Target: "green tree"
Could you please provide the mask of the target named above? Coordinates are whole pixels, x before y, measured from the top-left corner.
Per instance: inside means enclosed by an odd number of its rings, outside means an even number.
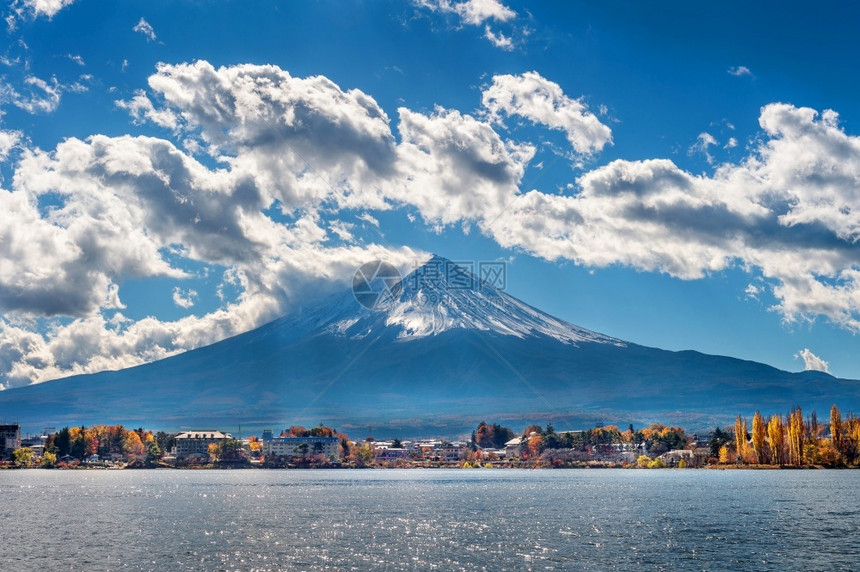
[[[719,453],[721,448],[732,440],[731,434],[718,427],[714,430],[712,437],[709,442],[710,451],[711,457],[719,457]]]
[[[65,427],[56,434],[53,444],[57,449],[57,453],[58,457],[63,457],[70,454],[71,450],[71,439],[69,427]]]
[[[41,464],[42,468],[52,468],[56,465],[57,459],[57,454],[50,452],[45,452],[42,457]]]
[[[245,457],[243,447],[241,442],[235,439],[226,439],[215,444],[211,453],[215,456],[216,460],[227,461],[232,461],[243,460]]]
[[[155,440],[158,446],[162,453],[166,453],[171,451],[175,445],[175,434],[169,434],[163,431],[158,431],[155,435]]]
[[[150,467],[155,466],[162,457],[163,453],[156,441],[150,441],[147,446],[145,461],[146,466]]]

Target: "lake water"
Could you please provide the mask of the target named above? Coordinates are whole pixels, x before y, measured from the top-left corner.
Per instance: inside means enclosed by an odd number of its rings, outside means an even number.
[[[0,471],[0,570],[730,570],[860,570],[860,471],[564,470],[407,470],[67,471]]]

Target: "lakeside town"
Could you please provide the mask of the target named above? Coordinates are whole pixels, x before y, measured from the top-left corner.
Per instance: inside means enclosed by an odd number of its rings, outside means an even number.
[[[805,417],[800,408],[767,418],[756,412],[750,424],[738,415],[733,427],[717,428],[705,435],[687,434],[682,428],[653,423],[647,427],[620,429],[615,425],[601,425],[584,430],[557,431],[551,426],[532,425],[517,433],[498,424],[480,423],[467,441],[429,438],[410,440],[377,440],[370,436],[357,441],[333,428],[292,426],[277,433],[269,429],[245,438],[215,429],[190,430],[173,433],[100,424],[87,427],[46,428],[40,435],[21,436],[19,424],[0,424],[0,468],[120,469],[125,468],[700,468],[860,467],[860,419],[851,414],[844,416],[835,404],[824,422],[813,412]]]

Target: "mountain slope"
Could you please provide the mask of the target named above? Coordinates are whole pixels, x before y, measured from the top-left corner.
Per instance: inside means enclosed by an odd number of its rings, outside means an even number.
[[[763,364],[690,351],[671,352],[628,343],[575,326],[544,313],[475,278],[463,288],[424,281],[420,273],[447,261],[436,257],[403,280],[386,306],[372,310],[360,306],[351,290],[239,336],[154,363],[120,371],[72,377],[0,393],[0,417],[19,420],[26,428],[107,422],[167,429],[208,427],[232,430],[240,423],[250,429],[322,422],[362,432],[369,424],[380,435],[456,434],[474,427],[479,420],[507,421],[516,426],[533,421],[573,429],[602,420],[617,422],[675,421],[696,429],[759,409],[782,412],[795,404],[825,412],[834,401],[855,412],[860,404],[860,382],[812,372],[789,373]]]

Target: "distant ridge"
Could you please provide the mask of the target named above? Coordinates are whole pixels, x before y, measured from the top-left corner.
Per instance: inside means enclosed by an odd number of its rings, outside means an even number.
[[[381,436],[455,435],[470,431],[481,419],[519,425],[551,422],[559,429],[577,429],[601,421],[617,423],[674,422],[691,429],[705,428],[759,408],[764,412],[784,412],[796,404],[823,413],[835,402],[845,410],[860,411],[860,383],[817,372],[790,373],[760,363],[690,351],[672,352],[624,342],[557,319],[519,300],[449,260],[436,256],[404,278],[384,307],[369,309],[361,305],[351,289],[256,329],[203,348],[130,369],[77,376],[0,392],[0,418],[19,420],[27,431],[47,426],[112,423],[169,430],[205,426],[228,430],[239,424],[251,431],[293,423],[314,424],[321,422],[364,433],[369,425]]]

